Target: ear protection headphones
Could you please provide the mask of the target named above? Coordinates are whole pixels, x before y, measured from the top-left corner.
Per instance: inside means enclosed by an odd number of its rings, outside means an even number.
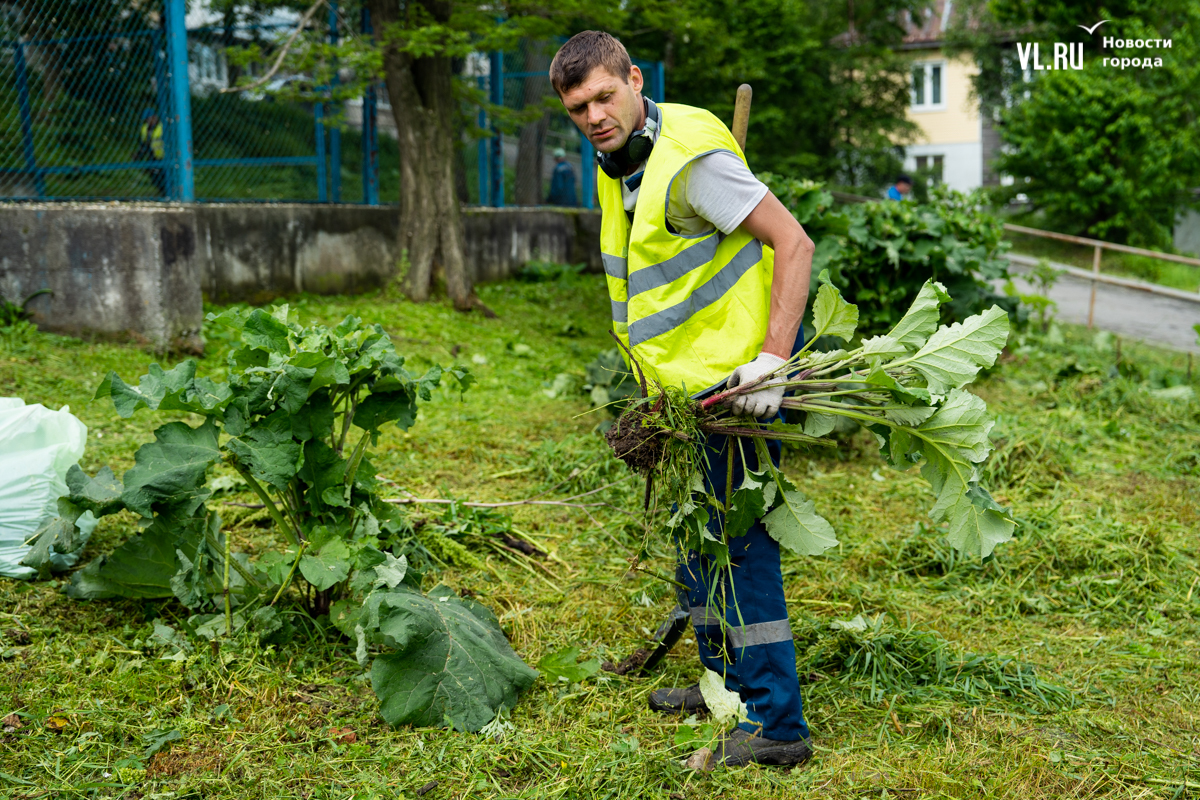
[[[645,127],[632,133],[622,147],[611,153],[597,152],[596,157],[597,164],[606,175],[614,179],[622,179],[630,167],[646,160],[651,154],[654,144],[654,136],[660,127],[660,114],[654,102],[648,98],[643,98],[646,105],[646,116]]]

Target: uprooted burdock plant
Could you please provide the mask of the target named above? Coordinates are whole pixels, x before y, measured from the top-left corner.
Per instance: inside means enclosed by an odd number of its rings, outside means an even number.
[[[921,474],[936,496],[930,515],[935,523],[946,523],[948,543],[966,556],[981,560],[1011,538],[1016,524],[1009,510],[998,505],[979,483],[980,468],[991,450],[988,434],[994,424],[983,401],[963,389],[981,369],[993,365],[1008,338],[1008,315],[998,306],[949,326],[938,327],[939,306],[950,299],[941,284],[929,281],[922,287],[910,309],[888,334],[870,337],[852,349],[813,353],[811,343],[824,336],[853,341],[859,313],[828,281],[821,284],[813,309],[815,330],[809,344],[777,370],[755,380],[698,401],[671,387],[648,387],[642,377],[645,399],[632,404],[606,435],[615,453],[632,468],[647,475],[647,507],[652,486],[657,486],[662,504],[673,509],[665,528],[677,546],[710,555],[718,568],[729,565],[729,545],[761,517],[771,537],[797,554],[816,555],[838,544],[832,525],[817,512],[814,504],[773,464],[766,451],[767,439],[810,445],[837,446],[831,436],[838,417],[849,419],[875,433],[885,460],[899,470],[921,462]],[[750,447],[757,452],[759,469],[747,469],[741,485],[725,487],[726,503],[702,479],[704,451],[696,445],[712,434],[727,434],[739,445],[727,448],[730,465]],[[803,416],[801,421],[764,423],[731,415],[723,401],[758,389],[767,381],[781,381],[788,389],[782,407]],[[717,516],[716,534],[709,525],[712,512]]]
[[[285,625],[278,610],[281,602],[298,603],[313,617],[329,613],[334,624],[355,642],[359,664],[368,665],[383,717],[390,724],[452,725],[461,730],[480,730],[535,680],[536,674],[513,652],[491,611],[441,586],[422,594],[420,575],[404,557],[418,540],[404,511],[382,501],[368,451],[388,423],[405,430],[415,423],[418,406],[446,378],[464,391],[473,381],[467,372],[434,367],[420,377],[411,376],[383,328],[349,316],[337,327],[301,326],[285,305],[272,311],[233,309],[209,317],[209,322],[229,329],[241,342],[229,355],[227,383],[198,375],[191,359],[167,371],[154,363],[135,387],[110,372],[95,394],[111,399],[120,417],[131,417],[139,408],[192,413],[204,419],[198,426],[175,420],[164,425],[136,452],[136,463],[119,481],[107,466],[92,478],[74,466],[68,476],[69,496],[60,501],[60,516],[40,530],[27,563],[47,571],[55,553],[77,550],[91,519],[125,510],[140,516],[140,532],[73,575],[66,593],[78,599],[175,597],[195,613],[188,625],[203,636],[253,634],[266,641]],[[278,545],[252,560],[237,551],[209,501],[214,491],[210,473],[221,463],[230,466],[259,497],[272,522]]]

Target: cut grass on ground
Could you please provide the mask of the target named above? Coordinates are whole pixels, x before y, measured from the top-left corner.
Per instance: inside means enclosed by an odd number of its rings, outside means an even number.
[[[0,795],[16,797],[211,798],[446,798],[1157,797],[1200,797],[1200,403],[1155,392],[1186,382],[1184,356],[1126,344],[1119,363],[1070,328],[1065,346],[1017,336],[998,367],[977,388],[999,417],[988,478],[994,495],[1022,520],[1018,536],[985,565],[960,562],[927,525],[928,490],[914,474],[889,471],[862,432],[834,453],[788,450],[784,467],[835,525],[842,544],[821,558],[785,557],[784,570],[816,759],[797,771],[753,767],[709,774],[684,772],[674,740],[681,720],[655,716],[644,707],[649,689],[694,682],[699,669],[690,632],[651,679],[601,673],[578,686],[535,684],[495,736],[384,726],[352,646],[325,624],[294,617],[300,633],[285,645],[257,648],[236,642],[198,646],[176,659],[152,638],[155,620],[177,626],[188,613],[175,602],[75,602],[62,595],[59,583],[0,581],[0,746]],[[609,345],[603,278],[569,276],[557,282],[486,285],[479,292],[499,318],[460,315],[439,302],[416,306],[393,295],[295,299],[299,313],[333,324],[348,312],[384,325],[414,366],[458,362],[480,378],[464,398],[440,391],[409,432],[385,435],[374,461],[379,472],[419,496],[495,500],[529,497],[564,481],[555,494],[599,486],[625,473],[605,452],[584,396],[557,397],[556,376],[574,374]],[[642,645],[673,603],[673,591],[650,576],[626,571],[638,539],[635,526],[616,512],[526,507],[514,511],[515,523],[552,553],[535,568],[487,555],[489,570],[447,569],[435,577],[491,606],[526,662],[577,644],[585,657],[617,661]],[[109,464],[120,474],[165,415],[118,419],[108,403],[88,400],[108,369],[135,380],[151,358],[137,348],[37,335],[0,338],[0,394],[72,409],[90,428],[85,470]],[[252,551],[263,536],[261,514],[216,502],[236,545]],[[105,518],[88,546],[83,563],[129,535],[132,518]],[[600,495],[636,510],[638,490],[632,480]],[[226,341],[214,340],[200,370],[220,374]],[[868,629],[833,631],[830,623],[862,614]],[[236,490],[220,499],[251,502]]]

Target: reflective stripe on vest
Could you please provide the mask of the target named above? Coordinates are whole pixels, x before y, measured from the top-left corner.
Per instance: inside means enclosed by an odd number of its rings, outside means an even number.
[[[771,251],[741,229],[727,236],[716,231],[691,237],[673,233],[667,228],[666,215],[672,181],[694,159],[717,150],[729,150],[745,160],[727,128],[708,111],[675,104],[659,104],[663,127],[646,166],[632,223],[624,209],[620,182],[598,171],[597,184],[602,212],[601,247],[616,334],[633,352],[649,375],[663,385],[684,386],[691,394],[721,383],[733,369],[753,359],[761,350],[768,323],[773,260]]]

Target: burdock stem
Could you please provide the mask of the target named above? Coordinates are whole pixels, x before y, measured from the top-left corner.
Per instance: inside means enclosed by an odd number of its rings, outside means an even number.
[[[232,618],[230,589],[231,536],[227,531],[225,535],[224,556],[223,583],[224,605],[226,620],[226,636],[232,636]]]
[[[633,355],[631,351],[620,339],[613,330],[609,330],[610,335],[622,350],[628,355],[630,362],[637,371],[639,379],[642,395],[642,399],[648,397],[648,390],[646,378],[639,363]]]
[[[230,460],[230,464],[243,478],[259,497],[275,523],[293,544],[298,544],[300,540],[298,533],[294,532],[273,501],[261,485],[251,474],[249,470],[236,461]]]

